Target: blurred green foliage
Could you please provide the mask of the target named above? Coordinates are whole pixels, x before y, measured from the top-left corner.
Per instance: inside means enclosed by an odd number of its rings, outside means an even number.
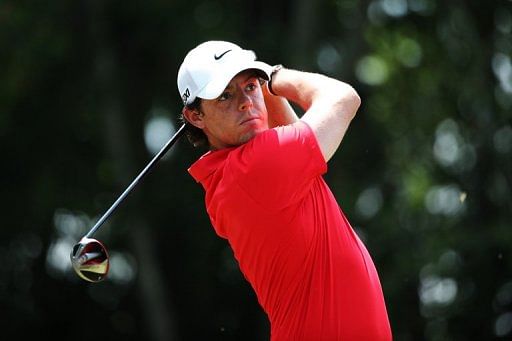
[[[0,1],[0,130],[2,213],[0,252],[0,297],[2,338],[9,339],[44,335],[53,339],[208,340],[268,340],[268,322],[249,286],[239,272],[227,243],[215,236],[204,210],[202,189],[185,170],[202,153],[182,141],[133,194],[122,204],[97,237],[106,243],[113,259],[110,277],[101,284],[85,284],[70,270],[69,249],[96,221],[151,158],[145,142],[164,143],[166,139],[148,128],[151,121],[177,124],[180,102],[175,83],[178,66],[188,50],[208,39],[229,40],[256,51],[260,59],[275,64],[327,74],[354,85],[364,102],[336,156],[330,161],[327,179],[350,221],[369,247],[380,274],[395,340],[503,340],[512,338],[512,1],[358,0],[248,2],[244,1],[175,1],[151,0],[143,2],[99,1],[5,1]]]

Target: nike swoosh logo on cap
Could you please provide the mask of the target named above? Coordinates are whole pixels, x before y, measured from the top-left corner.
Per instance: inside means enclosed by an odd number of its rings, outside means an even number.
[[[225,54],[233,50],[230,50],[232,49],[228,50],[217,56],[215,53],[214,58],[216,60],[217,60],[221,59]]]

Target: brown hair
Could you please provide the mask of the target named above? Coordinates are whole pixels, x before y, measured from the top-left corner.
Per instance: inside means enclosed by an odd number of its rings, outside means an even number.
[[[188,123],[186,127],[185,133],[190,143],[195,147],[208,147],[209,143],[206,135],[201,129],[196,127],[189,123]],[[201,102],[201,98],[197,97],[191,104],[186,105],[187,109],[192,110],[200,110]],[[187,123],[187,121],[182,112],[179,118],[182,123]]]

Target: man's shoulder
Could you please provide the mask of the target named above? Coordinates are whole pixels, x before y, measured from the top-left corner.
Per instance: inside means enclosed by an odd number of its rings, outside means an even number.
[[[300,120],[288,125],[280,126],[269,129],[259,134],[242,146],[243,149],[259,148],[266,147],[283,147],[285,143],[289,143],[300,142],[301,139],[307,139],[314,135],[312,131],[306,123]]]
[[[210,151],[204,154],[195,162],[189,167],[188,171],[197,182],[200,182],[212,173],[222,165],[233,148],[228,148],[214,151]]]
[[[289,125],[272,128],[262,132],[241,146],[222,149],[208,152],[201,157],[189,168],[189,172],[198,183],[216,171],[225,168],[233,171],[241,175],[264,170],[268,170],[273,167],[280,167],[279,165],[299,155],[305,156],[304,146],[309,146],[308,150],[315,149],[310,146],[315,145],[314,135],[308,125],[301,120]]]

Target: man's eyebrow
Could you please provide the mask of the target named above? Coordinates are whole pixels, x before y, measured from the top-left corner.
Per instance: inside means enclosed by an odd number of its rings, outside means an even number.
[[[258,78],[258,74],[255,72],[250,72],[252,73],[248,73],[247,77],[244,77],[242,81],[243,82],[245,83],[246,82],[253,78]],[[233,88],[232,82],[230,82],[226,87],[224,90],[228,90],[232,88]]]
[[[257,72],[253,71],[255,72],[248,73],[247,78],[246,76],[245,81],[247,81],[252,78],[258,78],[258,76]]]
[[[248,73],[248,75],[246,79],[244,80],[247,81],[252,78],[259,78],[260,76],[260,74],[255,70],[250,70],[253,72]]]

